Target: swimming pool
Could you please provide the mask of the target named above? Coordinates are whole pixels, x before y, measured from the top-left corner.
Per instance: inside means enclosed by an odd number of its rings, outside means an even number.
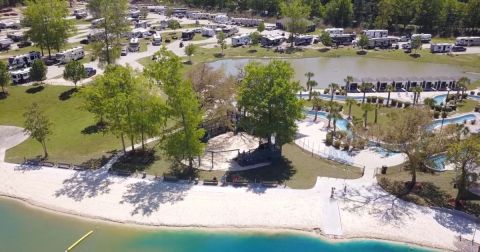
[[[465,121],[470,122],[468,121],[476,120],[477,118],[475,114],[466,114],[461,116],[450,118],[445,118],[443,124],[443,125],[456,124],[463,124],[464,122]],[[436,128],[441,126],[442,124],[442,119],[436,119],[438,120],[434,120],[428,127],[428,130],[433,130]]]
[[[349,121],[345,119],[337,119],[336,124],[337,129],[341,131],[346,131],[350,133],[350,130],[348,129]],[[318,111],[317,117],[323,118],[327,120],[328,120],[328,112],[322,111]],[[314,116],[316,112],[311,110],[305,110],[305,111],[308,115],[312,115]],[[333,124],[333,119],[332,122]]]
[[[444,95],[435,96],[433,99],[434,99],[436,105],[444,105],[446,101],[447,95],[448,94],[444,94]]]
[[[439,154],[429,158],[429,159],[431,162],[431,166],[430,168],[436,171],[443,171],[447,170],[446,168],[446,164],[447,158],[445,154]]]

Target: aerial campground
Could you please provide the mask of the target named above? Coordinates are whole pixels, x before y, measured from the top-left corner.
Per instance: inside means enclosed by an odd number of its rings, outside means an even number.
[[[445,251],[480,252],[480,0],[149,0],[1,0],[0,5],[0,252],[98,252],[357,252],[424,252]]]

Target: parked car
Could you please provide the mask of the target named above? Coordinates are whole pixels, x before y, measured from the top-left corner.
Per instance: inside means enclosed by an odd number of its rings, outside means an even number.
[[[121,56],[126,56],[128,53],[128,49],[126,48],[122,48],[121,51]]]
[[[50,66],[56,64],[58,62],[56,58],[54,57],[44,57],[42,60],[44,61],[45,65]]]
[[[22,48],[27,47],[32,45],[32,42],[30,41],[22,41],[17,43],[18,48]]]
[[[465,52],[467,50],[466,47],[458,46],[453,46],[452,48],[452,52]]]
[[[85,44],[85,45],[90,43],[91,42],[87,39],[82,39],[80,42],[80,44]]]
[[[87,77],[88,78],[94,76],[96,73],[97,72],[96,69],[95,69],[91,67],[86,67],[85,70],[85,74]]]

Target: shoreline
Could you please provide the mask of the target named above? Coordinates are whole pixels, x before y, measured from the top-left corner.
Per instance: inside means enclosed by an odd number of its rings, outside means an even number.
[[[64,211],[47,206],[38,202],[20,197],[10,195],[0,194],[0,201],[10,201],[30,209],[52,215],[59,216],[66,218],[71,218],[83,222],[99,223],[104,225],[136,229],[142,231],[152,232],[159,231],[191,231],[195,232],[199,231],[204,232],[215,233],[226,232],[232,234],[236,234],[259,233],[263,235],[271,235],[286,234],[306,236],[313,238],[322,240],[331,243],[345,243],[357,241],[371,241],[391,243],[412,247],[426,249],[455,251],[444,248],[432,246],[432,244],[423,244],[412,242],[403,241],[399,239],[397,240],[379,237],[350,236],[338,237],[332,237],[322,234],[320,230],[310,229],[280,228],[258,227],[224,226],[225,227],[205,226],[191,226],[159,225],[152,225],[128,221],[124,222],[102,217],[85,215],[71,211]]]

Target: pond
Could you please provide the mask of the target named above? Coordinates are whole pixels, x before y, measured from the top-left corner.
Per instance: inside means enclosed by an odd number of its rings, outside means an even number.
[[[348,76],[352,76],[359,79],[368,77],[373,78],[378,78],[385,77],[389,78],[396,77],[415,77],[442,76],[453,77],[466,76],[473,80],[479,79],[479,76],[472,73],[468,70],[454,65],[427,63],[421,63],[409,61],[402,61],[378,59],[373,58],[351,57],[327,58],[329,57],[320,57],[316,58],[286,59],[291,64],[295,71],[295,79],[300,81],[303,86],[307,79],[304,74],[307,72],[312,72],[316,75],[312,78],[319,83],[318,88],[324,88],[333,82],[344,86],[344,79]],[[223,68],[229,74],[236,75],[243,66],[252,59],[226,59],[212,62],[208,64],[216,69]],[[270,60],[265,59],[254,60],[265,63]]]

